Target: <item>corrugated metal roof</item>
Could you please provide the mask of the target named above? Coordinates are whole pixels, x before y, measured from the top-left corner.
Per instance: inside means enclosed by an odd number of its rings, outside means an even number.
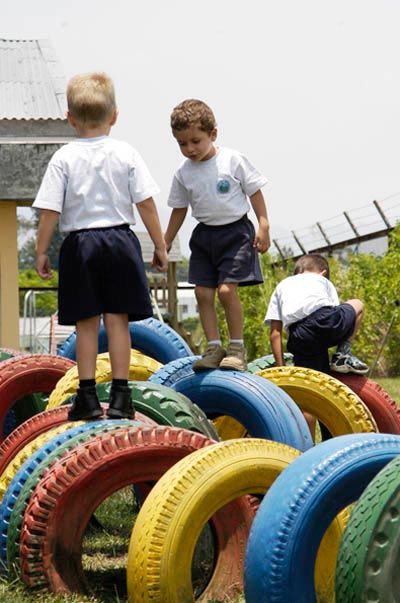
[[[65,119],[66,104],[65,81],[60,64],[49,41],[42,39],[8,39],[0,38],[0,119],[28,119],[32,120],[47,119]]]

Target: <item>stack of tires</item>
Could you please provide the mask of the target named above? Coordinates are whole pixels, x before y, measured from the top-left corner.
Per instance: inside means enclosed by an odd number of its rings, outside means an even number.
[[[14,580],[17,575],[27,586],[45,588],[53,592],[84,592],[91,588],[82,561],[82,541],[101,503],[120,489],[132,486],[138,512],[129,542],[126,569],[128,602],[185,603],[191,601],[230,601],[243,590],[247,603],[266,601],[308,603],[315,601],[390,601],[379,597],[394,573],[390,547],[397,548],[396,511],[400,440],[400,414],[394,401],[379,386],[365,377],[333,376],[293,366],[275,368],[270,356],[254,361],[247,372],[214,370],[194,373],[191,367],[194,358],[184,340],[165,324],[149,319],[132,324],[130,382],[136,413],[135,420],[108,420],[68,422],[67,413],[78,385],[74,334],[65,341],[58,355],[22,355],[12,350],[3,350],[0,363],[0,575]],[[99,399],[106,411],[111,378],[106,333],[100,330],[96,378]],[[332,439],[314,445],[303,412],[312,414],[331,432]],[[206,565],[197,558],[208,554]],[[373,512],[365,512],[373,498]],[[382,554],[383,539],[387,555]]]

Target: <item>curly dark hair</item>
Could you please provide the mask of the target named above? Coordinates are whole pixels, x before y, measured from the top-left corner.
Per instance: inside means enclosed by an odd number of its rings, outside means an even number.
[[[209,106],[201,100],[195,99],[186,99],[174,108],[171,114],[171,128],[175,131],[181,131],[193,126],[197,125],[199,129],[210,134],[216,126],[216,121],[213,112]]]

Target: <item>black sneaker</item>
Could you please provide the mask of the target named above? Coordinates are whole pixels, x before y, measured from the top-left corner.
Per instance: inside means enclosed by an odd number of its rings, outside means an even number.
[[[363,375],[367,373],[369,369],[367,365],[352,354],[348,354],[334,353],[331,360],[330,369],[333,371],[341,373],[353,373]]]
[[[129,386],[125,387],[121,386],[117,388],[111,387],[110,393],[109,406],[107,412],[107,416],[110,418],[124,418],[133,419],[135,415],[135,410],[132,403],[131,394],[131,390]]]
[[[89,420],[97,418],[103,415],[103,411],[98,399],[97,394],[96,387],[88,387],[86,388],[78,388],[76,395],[73,400],[71,407],[68,413],[68,420],[72,421]]]

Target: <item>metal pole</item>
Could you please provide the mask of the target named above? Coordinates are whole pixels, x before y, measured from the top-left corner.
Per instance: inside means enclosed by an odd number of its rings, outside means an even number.
[[[386,331],[381,342],[381,344],[376,356],[368,372],[368,377],[371,377],[376,367],[385,345],[387,341],[394,322],[396,318],[400,301],[396,299],[395,304],[396,308],[392,316]]]

